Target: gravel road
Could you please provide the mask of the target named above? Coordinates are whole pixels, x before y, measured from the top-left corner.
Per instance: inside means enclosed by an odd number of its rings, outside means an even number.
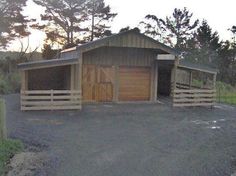
[[[231,175],[236,169],[236,108],[224,105],[217,105],[215,109],[201,108],[173,108],[166,104],[108,104],[84,105],[82,111],[49,111],[21,112],[19,109],[19,95],[9,95],[5,97],[7,102],[7,120],[8,136],[14,138],[21,139],[24,143],[27,151],[41,152],[45,152],[47,155],[44,166],[37,170],[35,175],[78,176],[171,176],[216,176]]]

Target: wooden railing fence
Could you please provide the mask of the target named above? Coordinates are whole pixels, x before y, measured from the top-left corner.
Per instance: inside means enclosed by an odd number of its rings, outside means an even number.
[[[28,90],[26,91],[21,91],[21,110],[66,110],[81,109],[81,91],[79,90]]]
[[[173,92],[173,106],[176,107],[196,106],[213,106],[216,100],[216,92],[215,90],[203,89],[175,89]]]

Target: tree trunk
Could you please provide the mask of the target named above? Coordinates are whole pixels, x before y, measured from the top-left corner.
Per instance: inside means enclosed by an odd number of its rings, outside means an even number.
[[[68,28],[67,35],[67,44],[70,44],[70,33]]]
[[[70,37],[71,43],[74,43],[73,36],[73,22],[71,21],[70,33]]]
[[[92,16],[92,24],[91,28],[92,26],[91,33],[91,39],[89,40],[93,41],[94,39],[94,22],[95,14],[93,9]]]

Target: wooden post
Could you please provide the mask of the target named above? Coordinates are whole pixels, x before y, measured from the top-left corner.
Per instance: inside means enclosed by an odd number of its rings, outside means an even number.
[[[1,99],[0,100],[0,140],[6,139],[7,138],[6,127],[6,112],[5,112],[6,110],[5,101]]]
[[[154,73],[153,78],[153,91],[152,89],[153,93],[152,95],[153,95],[152,101],[157,101],[157,94],[158,80],[158,67],[156,59],[154,62],[154,66],[153,73],[154,71],[153,75]]]
[[[54,101],[53,94],[53,90],[50,90],[50,98],[51,110],[55,109],[54,108],[54,102],[53,99]]]
[[[154,74],[155,68],[155,64],[154,66],[155,61],[152,61],[151,66],[151,76],[150,81],[151,79],[150,88],[150,101],[154,101],[154,76],[155,78]]]
[[[70,85],[70,89],[73,90],[75,89],[75,66],[73,65],[71,65],[71,75],[70,79],[71,77]]]
[[[115,73],[114,78],[114,83],[113,87],[114,85],[113,90],[114,94],[113,95],[113,100],[114,102],[118,102],[119,100],[119,96],[118,98],[119,94],[119,67],[120,66],[116,65],[114,67],[114,75]]]
[[[28,90],[28,70],[23,70],[19,73],[21,73],[21,92],[20,96],[24,95],[24,91],[27,90]],[[20,99],[21,110],[23,110],[23,107],[21,102],[22,102]]]
[[[82,76],[83,72],[83,55],[82,51],[78,51],[80,52],[79,55],[79,63],[78,70],[79,68],[78,73],[79,73],[78,80],[78,90],[80,90],[81,94],[80,92],[81,100],[82,102],[83,100],[83,96],[82,98],[83,94],[82,89],[83,75]]]
[[[192,85],[192,71],[190,71],[189,80],[189,89],[191,89]]]
[[[171,97],[175,96],[174,95],[174,92],[176,88],[176,84],[177,74],[177,70],[179,63],[179,59],[180,58],[176,57],[175,58],[174,66],[171,72],[171,86],[172,84],[171,91]]]
[[[27,90],[28,90],[28,71],[27,70],[23,70],[22,72],[21,70],[21,89],[22,91]]]
[[[216,89],[216,80],[217,74],[216,72],[213,76],[213,89]]]
[[[77,64],[75,65],[74,66],[75,69],[74,74],[75,74],[74,79],[75,80],[74,82],[75,86],[74,84],[76,90],[79,90],[79,78],[80,80],[79,76],[80,72],[79,74],[80,66],[81,65]]]
[[[174,96],[174,92],[176,88],[176,82],[177,72],[177,68],[179,64],[179,58],[177,57],[175,57],[174,67],[173,67],[171,75],[172,79],[171,77],[172,82],[171,80],[172,84],[171,93],[172,98]]]

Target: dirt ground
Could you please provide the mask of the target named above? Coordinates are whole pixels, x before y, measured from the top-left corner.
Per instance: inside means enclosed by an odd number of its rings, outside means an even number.
[[[82,176],[158,176],[224,176],[231,175],[236,169],[236,108],[225,105],[217,105],[215,109],[201,108],[172,108],[164,102],[163,104],[110,104],[84,105],[82,111],[61,111],[21,112],[19,109],[19,95],[10,95],[6,96],[7,104],[7,120],[8,136],[14,138],[21,139],[24,143],[28,152],[44,152],[46,155],[44,163],[41,167],[36,170],[33,175]]]

